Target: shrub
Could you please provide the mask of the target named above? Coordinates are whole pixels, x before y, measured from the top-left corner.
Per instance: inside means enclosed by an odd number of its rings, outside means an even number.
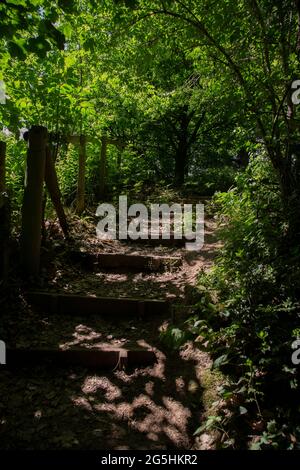
[[[202,295],[196,306],[198,314],[189,320],[189,328],[211,352],[215,360],[214,365],[230,375],[232,385],[221,393],[223,398],[238,397],[237,404],[243,407],[243,413],[235,412],[232,416],[242,415],[246,424],[245,433],[255,435],[251,444],[257,448],[275,447],[286,448],[300,447],[299,409],[298,405],[299,383],[299,368],[293,365],[291,359],[292,352],[291,344],[299,334],[300,251],[296,248],[287,256],[283,244],[286,226],[275,175],[263,154],[252,161],[245,173],[237,175],[236,187],[225,193],[218,193],[214,199],[219,225],[219,234],[225,242],[213,270],[199,279]],[[230,427],[229,418],[227,433],[239,438]],[[254,423],[260,421],[259,431],[253,431]]]

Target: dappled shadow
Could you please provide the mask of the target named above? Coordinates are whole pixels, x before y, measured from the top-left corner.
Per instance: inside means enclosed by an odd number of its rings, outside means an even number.
[[[169,255],[182,258],[183,262],[182,267],[176,270],[160,272],[141,272],[133,273],[119,272],[94,268],[90,270],[78,263],[67,264],[64,257],[56,256],[53,264],[49,263],[48,272],[50,273],[44,287],[51,291],[58,291],[67,293],[103,296],[154,298],[166,298],[181,301],[185,294],[185,286],[195,285],[199,271],[209,269],[212,265],[216,251],[221,245],[215,238],[214,233],[216,222],[212,219],[208,219],[205,224],[206,232],[204,245],[200,251],[188,251],[184,249],[172,249],[163,247],[153,248],[150,253],[147,247],[134,246],[129,254],[136,254]],[[101,251],[91,247],[96,253],[110,252],[114,245],[114,253],[123,253],[123,246],[118,241],[109,243],[108,251],[101,246]]]
[[[179,355],[174,353],[166,356],[162,351],[155,349],[159,361],[152,367],[130,371],[87,371],[80,368],[64,369],[57,367],[46,367],[24,368],[16,373],[4,372],[0,386],[1,402],[1,448],[6,449],[42,449],[65,448],[98,449],[189,449],[193,443],[192,435],[200,421],[202,389],[197,368],[203,367],[204,358],[188,347]]]
[[[203,410],[201,374],[210,364],[208,357],[188,343],[180,352],[164,350],[159,337],[160,333],[171,320],[169,313],[157,315],[155,311],[145,318],[134,317],[119,319],[106,319],[98,315],[61,315],[33,310],[20,291],[17,299],[11,301],[0,319],[0,325],[4,326],[2,335],[9,346],[23,348],[49,348],[58,349],[81,348],[98,350],[102,348],[138,348],[155,351],[157,362],[153,366],[131,370],[88,370],[76,366],[64,368],[59,364],[43,366],[30,366],[18,370],[1,372],[0,395],[0,432],[1,448],[8,449],[188,449],[193,446],[193,433],[200,423]],[[184,304],[186,295],[185,288],[195,284],[199,270],[210,267],[215,247],[213,235],[200,252],[188,252],[184,250],[155,250],[155,253],[170,253],[184,257],[183,267],[175,272],[153,273],[117,273],[105,271],[89,272],[80,265],[67,265],[62,256],[56,254],[51,271],[51,260],[41,286],[45,291],[104,296],[147,298],[165,298],[177,304]],[[137,253],[144,250],[135,248]]]

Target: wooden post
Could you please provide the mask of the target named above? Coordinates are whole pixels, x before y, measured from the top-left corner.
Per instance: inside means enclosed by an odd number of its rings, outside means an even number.
[[[5,192],[0,192],[0,228],[1,226],[0,235],[0,278],[3,283],[3,287],[5,288],[7,284],[9,272],[9,260],[11,225],[11,213],[10,200],[8,194]]]
[[[6,143],[1,141],[0,142],[0,193],[5,191],[5,186],[6,188],[5,181],[5,169],[6,149]]]
[[[100,173],[99,194],[99,198],[101,199],[105,197],[106,187],[106,170],[107,150],[107,141],[106,137],[102,137],[101,140],[101,145],[100,166]]]
[[[29,132],[29,143],[27,155],[27,164],[22,213],[21,246],[21,261],[24,273],[30,276],[37,276],[39,271],[40,261],[41,232],[42,218],[43,187],[45,175],[46,147],[47,141],[47,128],[40,126],[33,126]]]
[[[5,169],[6,151],[6,143],[1,141],[0,144],[0,229],[0,251],[1,255],[0,264],[0,279],[3,283],[3,287],[6,287],[8,277],[9,267],[9,250],[10,228],[10,202],[8,194],[5,192],[6,188],[5,175],[6,167]]]
[[[78,176],[76,214],[80,214],[84,209],[85,203],[84,204],[85,188],[85,172],[86,150],[86,142],[99,142],[96,138],[92,137],[73,135],[66,135],[64,137],[66,141],[75,145],[80,144],[79,159],[79,167]],[[123,150],[126,144],[119,139],[112,139],[105,136],[101,138],[100,170],[100,175],[99,190],[98,194],[99,198],[104,198],[106,191],[106,184],[107,162],[107,145],[111,144],[116,146],[119,150]]]
[[[85,175],[86,153],[86,139],[84,135],[80,135],[79,158],[78,172],[77,195],[77,199],[76,212],[79,216],[82,213],[85,207]]]
[[[61,195],[58,183],[58,181],[53,158],[51,150],[49,146],[47,146],[46,151],[45,179],[46,185],[52,202],[55,209],[63,232],[66,238],[68,237],[69,231],[68,225],[63,206],[61,202]]]

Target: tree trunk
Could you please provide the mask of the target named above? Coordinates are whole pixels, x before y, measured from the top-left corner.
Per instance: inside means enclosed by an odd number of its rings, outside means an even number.
[[[236,163],[239,168],[245,168],[248,166],[249,162],[249,154],[247,150],[244,147],[240,149],[236,157]]]
[[[188,133],[189,117],[186,108],[181,115],[178,145],[175,157],[175,183],[177,187],[181,187],[184,184],[188,161],[188,149],[189,145],[188,140]]]
[[[101,145],[100,166],[100,173],[99,192],[99,196],[100,200],[105,198],[106,190],[106,170],[107,150],[107,141],[106,137],[102,137],[101,141]]]
[[[82,213],[85,207],[85,176],[86,154],[86,139],[84,135],[80,135],[79,156],[78,176],[77,191],[77,199],[76,212],[79,216]]]
[[[188,159],[188,120],[186,116],[183,116],[181,122],[180,131],[180,135],[177,150],[175,157],[175,184],[179,187],[183,185],[185,177]]]
[[[181,144],[178,149],[176,153],[175,160],[175,182],[177,187],[181,187],[184,183],[185,179],[186,168],[187,162],[187,146]]]
[[[49,146],[47,146],[46,151],[45,181],[52,202],[55,209],[63,232],[65,237],[68,237],[69,233],[68,225],[63,206],[61,202],[61,195],[60,191],[56,172],[53,158],[51,150]]]
[[[122,155],[120,151],[119,150],[117,157],[117,169],[118,173],[117,174],[117,183],[119,189],[121,187],[122,177]]]
[[[25,274],[32,276],[37,276],[39,271],[40,261],[41,232],[42,214],[43,187],[45,174],[46,148],[47,140],[47,128],[40,126],[33,126],[29,132],[29,145],[27,155],[27,164],[22,213],[21,246],[21,261]]]

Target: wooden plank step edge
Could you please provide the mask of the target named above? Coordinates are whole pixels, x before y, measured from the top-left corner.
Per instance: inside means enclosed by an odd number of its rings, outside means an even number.
[[[47,312],[61,314],[67,313],[78,314],[98,314],[111,316],[138,315],[138,316],[158,314],[169,313],[170,305],[167,300],[145,299],[140,299],[124,297],[115,298],[113,297],[99,297],[69,294],[54,293],[46,292],[31,291],[26,294],[27,299],[32,305],[43,309]]]
[[[59,350],[51,349],[44,349],[40,348],[34,349],[8,348],[6,351],[6,365],[1,365],[1,368],[13,369],[35,365],[45,365],[49,363],[58,366],[69,366],[75,365],[90,368],[121,369],[128,367],[135,367],[150,366],[158,361],[154,352],[149,350],[135,350],[117,349],[112,350],[78,349]]]
[[[81,263],[85,267],[91,269],[97,267],[108,269],[116,270],[120,269],[124,270],[125,269],[137,271],[166,271],[175,268],[181,267],[183,262],[181,257],[160,256],[133,254],[103,253],[91,253],[84,251],[78,251],[74,250],[69,253],[69,255],[72,261]]]

